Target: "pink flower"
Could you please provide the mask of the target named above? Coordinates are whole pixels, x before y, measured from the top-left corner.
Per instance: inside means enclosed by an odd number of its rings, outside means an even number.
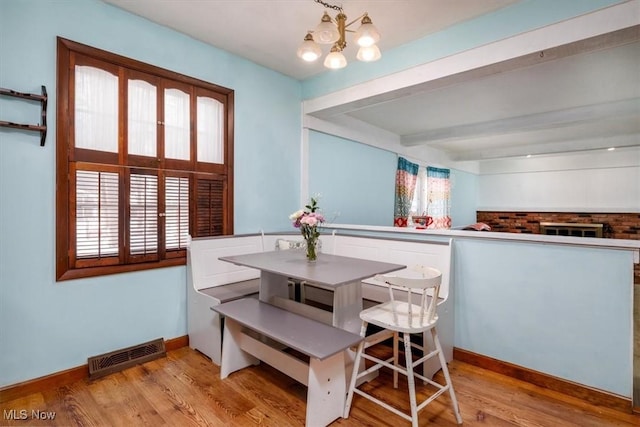
[[[295,228],[299,228],[303,234],[313,233],[317,236],[319,234],[316,227],[325,222],[325,217],[318,211],[317,200],[316,198],[312,198],[310,203],[303,209],[298,210],[290,215],[288,219],[292,220],[292,224]]]
[[[312,226],[316,226],[319,222],[317,218],[314,214],[309,214],[300,218],[300,223],[304,225]]]

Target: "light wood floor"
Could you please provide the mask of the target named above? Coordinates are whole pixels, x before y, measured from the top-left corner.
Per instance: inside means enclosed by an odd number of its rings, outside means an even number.
[[[219,368],[198,352],[185,347],[169,353],[167,357],[92,381],[86,380],[0,404],[0,425],[37,426],[250,426],[259,425],[283,427],[304,425],[306,388],[264,364],[237,372],[224,380],[219,380]],[[450,369],[465,426],[526,426],[547,427],[570,426],[588,427],[621,426],[640,426],[640,417],[590,405],[579,400],[453,360]],[[410,423],[356,395],[350,418],[337,420],[331,426],[402,426]],[[456,422],[450,410],[448,395],[444,395],[422,410],[420,426],[453,426]],[[406,409],[406,395],[401,386],[397,391],[388,387],[390,375],[385,373],[367,385]],[[36,411],[56,413],[54,420],[37,420],[32,417]],[[11,420],[12,413],[17,417],[25,413],[27,420]],[[435,378],[442,381],[440,372]]]

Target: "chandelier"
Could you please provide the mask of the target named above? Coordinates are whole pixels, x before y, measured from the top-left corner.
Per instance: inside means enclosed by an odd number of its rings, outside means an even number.
[[[298,57],[308,62],[314,62],[323,54],[319,44],[332,44],[330,52],[326,57],[324,63],[325,67],[332,69],[339,69],[347,66],[347,61],[342,52],[347,45],[345,34],[349,32],[354,32],[355,40],[359,47],[356,59],[367,62],[377,61],[381,56],[380,50],[376,45],[381,36],[366,12],[355,20],[347,23],[347,17],[340,6],[331,5],[320,0],[313,0],[327,8],[338,12],[334,20],[325,10],[320,23],[315,30],[308,31],[303,42],[297,50]],[[359,20],[361,25],[355,32],[347,28]]]

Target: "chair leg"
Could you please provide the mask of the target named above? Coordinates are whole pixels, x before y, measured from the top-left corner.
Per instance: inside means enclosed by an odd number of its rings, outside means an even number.
[[[394,366],[399,366],[399,334],[398,332],[394,332],[393,337],[393,348]],[[397,370],[393,370],[393,384],[394,388],[398,388],[398,376],[399,372]]]
[[[449,392],[454,413],[458,424],[462,424],[463,422],[456,397],[446,361],[435,327],[431,331],[434,343],[438,352],[438,356],[442,369],[445,378],[446,384],[449,388]]]
[[[411,410],[411,415],[412,427],[418,427],[418,418],[414,376],[413,367],[413,363],[411,345],[411,335],[405,332],[403,335],[405,354],[405,359],[407,371],[407,377]]]
[[[365,344],[365,340],[360,342],[357,348],[356,354],[353,365],[352,370],[350,381],[348,385],[348,389],[347,397],[345,403],[343,418],[347,419],[349,415],[350,409],[359,371],[360,362],[364,351]],[[363,321],[361,328],[361,336],[366,338],[367,323]]]
[[[427,333],[426,331],[421,334],[422,338],[422,355],[424,356],[428,354],[429,353],[428,340]],[[422,365],[422,373],[424,377],[427,377],[427,373],[428,371],[427,367],[429,360],[425,360]],[[424,385],[428,384],[427,381],[423,381]]]

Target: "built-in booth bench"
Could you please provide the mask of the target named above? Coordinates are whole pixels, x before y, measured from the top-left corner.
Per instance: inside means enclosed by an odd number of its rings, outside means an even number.
[[[187,307],[189,344],[191,348],[196,349],[206,355],[215,363],[219,365],[221,360],[222,329],[223,325],[221,316],[213,311],[211,307],[232,300],[258,294],[260,273],[258,270],[237,266],[217,259],[224,256],[259,252],[263,250],[263,241],[260,235],[217,238],[192,239],[187,250]]]
[[[297,242],[302,241],[299,235],[273,234],[260,234],[191,239],[187,251],[187,283],[188,331],[190,347],[199,351],[207,356],[216,364],[220,365],[223,321],[221,316],[210,308],[214,306],[241,298],[258,296],[260,272],[255,269],[239,266],[219,260],[220,257],[253,253],[269,250],[295,249]],[[295,290],[290,289],[291,297]]]
[[[188,288],[188,330],[190,347],[198,350],[208,356],[217,365],[221,365],[223,317],[211,307],[242,298],[258,296],[260,272],[255,269],[239,266],[219,260],[220,257],[283,249],[290,246],[286,242],[301,241],[301,236],[294,234],[256,234],[251,235],[198,238],[191,240],[188,250],[187,276]],[[322,252],[345,256],[402,264],[411,267],[417,265],[427,265],[441,270],[443,274],[438,311],[439,319],[439,335],[447,361],[452,359],[454,326],[452,294],[449,287],[451,267],[452,240],[427,242],[334,234],[322,234]],[[388,287],[369,278],[362,283],[362,292],[365,306],[388,300]],[[330,307],[332,299],[331,291],[309,284],[305,284],[304,298]],[[431,371],[426,366],[426,375],[435,373],[438,363],[434,363]]]

